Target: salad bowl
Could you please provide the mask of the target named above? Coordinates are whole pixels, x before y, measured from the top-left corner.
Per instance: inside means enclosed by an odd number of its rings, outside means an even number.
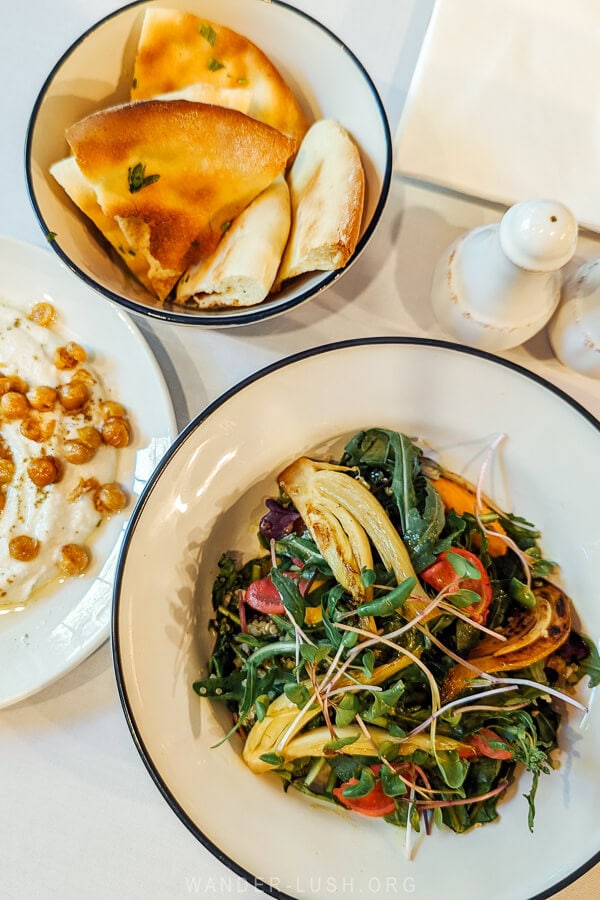
[[[531,787],[530,774],[522,771],[498,806],[498,820],[458,835],[445,827],[417,835],[407,856],[403,830],[283,788],[274,775],[254,775],[245,764],[238,735],[225,739],[232,722],[224,706],[199,697],[192,685],[205,675],[214,640],[207,626],[212,616],[211,591],[222,552],[237,553],[243,561],[256,555],[258,523],[265,510],[265,498],[277,496],[276,474],[297,457],[335,458],[354,433],[374,426],[403,432],[435,451],[452,470],[475,482],[485,452],[499,435],[506,436],[500,459],[489,471],[486,492],[539,526],[544,554],[560,563],[560,578],[586,632],[598,644],[600,615],[595,599],[600,535],[591,495],[600,436],[598,422],[559,390],[516,365],[481,352],[437,341],[396,338],[375,338],[328,345],[291,357],[256,374],[215,402],[182,432],[143,493],[124,540],[115,586],[112,636],[115,670],[124,711],[135,744],[160,793],[191,833],[235,874],[275,897],[327,897],[333,890],[359,896],[382,894],[506,900],[549,896],[598,860],[600,844],[598,754],[600,750],[600,729],[593,690],[585,678],[577,688],[578,706],[563,706],[554,770],[539,781],[534,832],[529,831],[525,794]],[[257,428],[254,410],[269,409]],[[456,402],[469,384],[469,402]],[[560,823],[568,823],[569,841]]]

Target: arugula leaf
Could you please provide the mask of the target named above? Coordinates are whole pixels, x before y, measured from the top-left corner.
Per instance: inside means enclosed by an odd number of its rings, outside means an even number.
[[[306,603],[294,581],[290,578],[283,575],[276,567],[272,567],[270,574],[271,578],[281,597],[281,602],[298,626],[302,627],[304,620],[306,607]]]
[[[582,638],[590,650],[589,656],[578,664],[578,677],[589,676],[588,687],[593,688],[600,684],[600,656],[597,647],[590,637],[582,634]]]
[[[384,429],[371,429],[359,433],[346,445],[343,461],[357,465],[366,481],[372,483],[374,471],[382,484],[389,487],[395,512],[400,522],[401,531],[415,569],[419,572],[435,560],[434,548],[445,525],[445,512],[440,495],[421,471],[421,450],[404,435]],[[385,498],[381,497],[382,502],[386,505]]]
[[[310,566],[325,575],[331,576],[331,570],[312,539],[292,533],[275,542],[275,551],[277,555],[290,557],[301,560],[305,566]]]
[[[343,638],[340,630],[335,628],[330,619],[326,609],[322,607],[322,618],[321,623],[332,648],[337,651],[340,644],[348,635],[352,635],[352,632],[346,632]],[[357,637],[357,634],[352,636]]]

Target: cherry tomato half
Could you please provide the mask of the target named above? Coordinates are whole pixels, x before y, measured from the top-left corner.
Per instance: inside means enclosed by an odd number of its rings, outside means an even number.
[[[270,576],[270,574],[251,583],[246,590],[245,601],[250,607],[259,612],[264,614],[281,615],[285,613],[285,609],[281,601],[281,597]],[[300,593],[304,595],[309,585],[309,580],[303,579],[299,581],[299,587]],[[285,575],[297,581],[300,574],[299,572],[286,572]]]
[[[350,798],[343,796],[343,791],[348,787],[357,783],[357,779],[353,778],[338,787],[333,789],[333,794],[340,803],[355,812],[372,817],[380,817],[391,814],[395,809],[395,800],[384,793],[380,779],[378,778],[373,789],[369,793],[362,797],[356,798]],[[373,767],[374,774],[378,775],[379,767]]]
[[[464,608],[462,611],[479,624],[484,624],[486,619],[493,595],[490,579],[480,559],[473,553],[461,547],[452,547],[450,551],[445,551],[439,555],[434,563],[420,573],[422,580],[438,591],[442,590],[458,578],[457,573],[447,558],[447,552],[463,557],[480,572],[480,579],[460,578],[454,590],[465,589],[479,594],[482,598],[480,602]]]
[[[502,742],[502,738],[491,729],[487,728],[482,728],[479,732],[472,734],[463,741],[472,748],[473,754],[459,752],[459,756],[463,758],[471,758],[471,756],[487,757],[492,759],[501,760],[512,759],[512,752],[508,749],[497,748],[491,747],[489,742]]]

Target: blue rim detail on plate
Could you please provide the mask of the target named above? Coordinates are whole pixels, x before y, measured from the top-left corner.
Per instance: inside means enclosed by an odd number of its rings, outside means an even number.
[[[282,7],[308,21],[330,36],[354,63],[361,73],[373,96],[384,131],[386,148],[386,163],[379,200],[368,227],[360,238],[352,256],[344,268],[330,272],[315,289],[306,290],[274,307],[260,304],[244,314],[226,313],[222,315],[207,315],[201,312],[191,313],[169,307],[168,313],[160,307],[144,306],[108,289],[102,287],[75,265],[55,241],[49,241],[51,247],[61,260],[74,274],[95,291],[135,313],[176,324],[198,325],[218,328],[255,323],[266,318],[273,318],[317,296],[337,281],[359,257],[369,241],[380,220],[389,195],[392,175],[392,138],[388,119],[377,88],[363,65],[354,53],[326,26],[308,14],[280,0],[257,0]],[[28,125],[25,144],[25,172],[28,195],[34,212],[44,234],[47,238],[51,231],[37,203],[32,186],[33,178],[31,168],[31,147],[39,110],[45,98],[46,93],[60,67],[76,48],[105,23],[128,9],[142,5],[146,0],[135,0],[105,16],[85,31],[60,57],[45,80],[34,104]]]
[[[130,733],[144,764],[158,789],[174,813],[203,846],[232,871],[253,886],[280,900],[298,900],[293,895],[289,895],[266,883],[239,865],[211,841],[181,808],[156,768],[139,732],[131,709],[121,671],[118,617],[119,597],[126,554],[138,520],[155,485],[173,456],[195,430],[234,395],[243,391],[246,387],[278,370],[312,357],[353,347],[387,344],[434,347],[477,357],[511,370],[535,382],[570,406],[600,432],[600,421],[583,406],[564,391],[541,376],[514,362],[480,350],[437,339],[384,336],[351,339],[322,345],[296,353],[263,368],[243,380],[225,392],[202,411],[183,429],[162,459],[145,486],[128,523],[121,547],[114,580],[111,642],[114,668],[119,696]],[[600,850],[587,862],[543,892],[537,893],[526,900],[546,900],[577,880],[600,861]]]

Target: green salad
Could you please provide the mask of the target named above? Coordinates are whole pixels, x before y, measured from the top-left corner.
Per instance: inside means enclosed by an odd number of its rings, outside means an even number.
[[[253,773],[275,773],[287,788],[406,829],[408,833],[437,825],[461,832],[497,819],[497,803],[513,780],[528,772],[525,811],[532,830],[538,781],[553,770],[561,709],[566,702],[584,710],[572,688],[587,674],[590,686],[600,683],[600,659],[591,640],[573,628],[571,601],[551,579],[557,564],[543,557],[538,530],[525,519],[504,512],[482,492],[485,465],[477,486],[442,467],[405,435],[378,428],[356,433],[336,462],[299,458],[278,475],[277,486],[258,524],[257,556],[239,567],[230,552],[222,555],[212,593],[214,646],[206,677],[193,684],[198,695],[225,703],[232,713],[232,727],[224,739],[241,740],[243,759]]]

